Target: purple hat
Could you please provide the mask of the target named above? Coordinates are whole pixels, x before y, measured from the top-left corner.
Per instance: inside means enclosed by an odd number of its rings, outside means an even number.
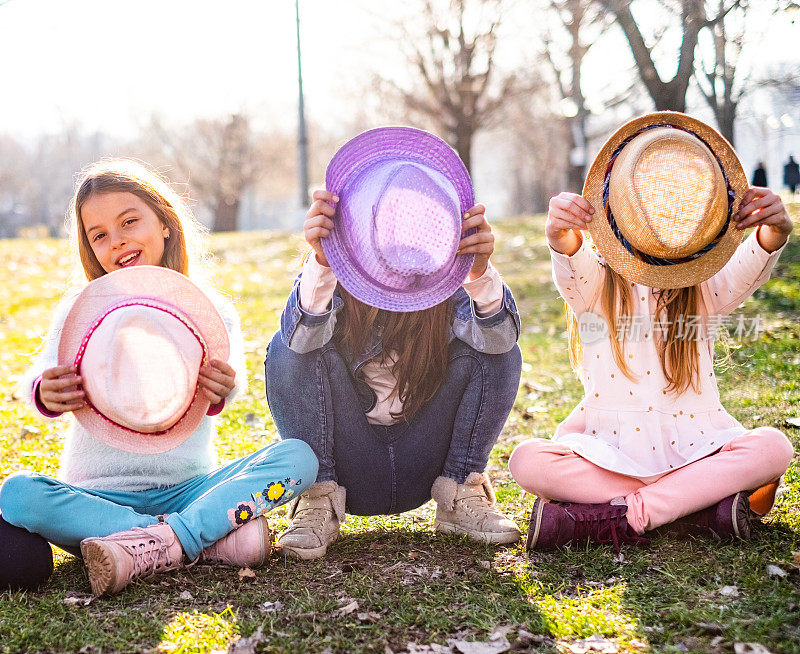
[[[334,155],[326,170],[326,189],[339,197],[333,230],[322,242],[323,249],[337,279],[353,297],[371,306],[397,312],[409,312],[429,308],[449,298],[465,280],[473,264],[474,255],[456,255],[464,213],[474,205],[474,195],[469,174],[457,154],[445,141],[426,131],[408,127],[384,127],[367,131],[350,140]]]

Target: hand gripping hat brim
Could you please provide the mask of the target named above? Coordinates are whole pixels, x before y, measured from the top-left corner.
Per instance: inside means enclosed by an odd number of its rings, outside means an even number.
[[[134,266],[109,273],[89,283],[77,297],[66,318],[58,345],[58,365],[79,365],[78,373],[83,377],[88,405],[74,412],[79,423],[98,440],[118,449],[143,454],[163,453],[180,445],[195,431],[208,410],[210,402],[197,386],[199,366],[213,359],[228,360],[229,338],[223,319],[209,297],[187,277],[168,268],[153,266]],[[118,347],[114,329],[128,327],[125,343]],[[132,395],[132,410],[124,405]],[[151,392],[155,401],[145,401]],[[136,405],[136,397],[146,399]]]
[[[443,140],[428,132],[410,127],[394,126],[369,130],[350,140],[335,153],[326,170],[326,189],[339,197],[333,231],[321,241],[323,249],[337,279],[350,294],[368,305],[392,311],[405,312],[429,308],[449,298],[465,280],[474,262],[474,255],[456,255],[463,215],[474,205],[474,194],[469,174],[456,152]]]
[[[743,231],[736,228],[733,217],[749,187],[746,174],[731,144],[712,128],[699,120],[678,112],[661,111],[641,116],[625,124],[613,134],[603,146],[591,165],[584,186],[583,195],[596,210],[588,230],[597,250],[614,270],[627,280],[655,288],[680,288],[699,284],[719,271],[731,257],[741,241]],[[609,186],[617,157],[637,136],[662,128],[690,134],[709,150],[718,169],[725,210],[721,227],[712,239],[689,254],[674,257],[652,256],[637,249],[622,233],[627,229],[629,234],[635,236],[637,224],[644,224],[648,217],[632,211],[617,211],[609,200]],[[691,187],[692,175],[679,158],[670,161],[666,159],[660,173],[651,180],[645,180],[651,197],[656,197],[666,187],[677,186],[684,188]],[[703,193],[714,193],[708,189],[701,189]]]

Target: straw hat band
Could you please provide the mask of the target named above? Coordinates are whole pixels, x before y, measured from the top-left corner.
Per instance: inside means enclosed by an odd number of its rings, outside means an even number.
[[[199,346],[195,356],[199,353],[201,366],[208,362],[209,354],[208,344],[191,320],[173,307],[144,298],[131,298],[108,307],[88,328],[81,341],[73,363],[79,370],[86,355],[88,361],[87,349],[94,335],[99,334],[99,330],[105,330],[104,322],[121,310],[134,309],[157,310],[177,321],[178,329],[184,330],[189,342],[184,341],[184,347],[188,346],[193,337]],[[158,429],[157,423],[152,430],[137,429],[113,419],[107,413],[113,413],[112,404],[102,410],[92,402],[88,389],[84,399],[88,408],[96,415],[115,428],[131,434],[149,436],[161,436],[173,431],[176,427],[191,411],[198,391],[195,384],[191,397],[177,398],[183,402],[178,405],[179,417],[175,421],[173,412],[166,429]],[[172,407],[177,400],[173,398],[168,405],[169,411],[175,411]],[[118,321],[110,329],[116,330]],[[108,356],[115,357],[113,353]],[[96,352],[94,358],[98,357]]]
[[[724,164],[709,142],[694,130],[679,124],[656,122],[637,129],[618,144],[611,154],[603,176],[602,191],[602,202],[610,230],[614,237],[635,259],[654,266],[671,266],[696,260],[714,248],[728,232],[736,196]],[[712,189],[715,185],[718,191],[709,196],[707,204],[698,206],[708,210],[708,219],[686,222],[682,228],[669,223],[654,226],[648,223],[639,210],[651,206],[655,199],[652,194],[658,187],[658,180],[651,178],[653,166],[648,170],[645,162],[653,157],[645,154],[651,144],[656,148],[657,155],[663,158],[666,142],[672,143],[673,150],[679,149],[678,159],[685,162],[695,158],[699,163],[694,172],[709,178],[701,187]],[[634,188],[620,188],[621,180],[631,181],[638,171],[645,176],[648,194],[643,207],[636,205]],[[620,229],[611,207],[611,196],[616,197],[614,203],[622,202],[622,206],[614,206],[623,211],[629,238]],[[674,139],[653,131],[646,139],[641,135],[652,130],[679,130]],[[665,170],[662,160],[656,160],[655,167]],[[681,207],[675,207],[671,212],[680,217]],[[640,136],[635,145],[629,143]],[[645,170],[641,173],[640,165],[645,165]],[[690,174],[682,169],[678,174]],[[691,188],[686,191],[693,196]],[[688,228],[694,233],[685,233]]]

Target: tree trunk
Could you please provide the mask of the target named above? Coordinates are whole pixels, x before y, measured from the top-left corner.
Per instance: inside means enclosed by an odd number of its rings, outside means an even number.
[[[454,148],[464,164],[470,176],[472,176],[471,161],[471,147],[474,131],[467,121],[463,123],[459,123],[455,135],[455,143]]]
[[[238,231],[238,214],[240,201],[237,199],[232,201],[229,199],[221,198],[218,199],[214,213],[214,232]]]
[[[722,105],[716,113],[716,117],[720,133],[727,140],[733,145],[734,143],[734,124],[736,116],[737,104],[732,102]]]

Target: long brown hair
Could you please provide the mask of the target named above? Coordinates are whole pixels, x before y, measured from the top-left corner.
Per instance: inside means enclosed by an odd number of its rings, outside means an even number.
[[[448,300],[428,309],[411,312],[394,312],[378,309],[361,302],[345,291],[340,285],[339,290],[344,303],[341,321],[337,322],[333,343],[340,346],[354,358],[362,353],[372,328],[380,329],[383,361],[387,361],[389,356],[396,357],[391,369],[397,380],[396,392],[403,406],[401,415],[392,414],[392,418],[408,420],[430,401],[444,382],[448,362],[451,310]]]
[[[195,278],[209,262],[203,237],[205,230],[196,220],[184,200],[161,175],[139,162],[129,159],[104,159],[93,164],[82,171],[70,207],[70,230],[73,250],[77,251],[86,280],[91,281],[106,274],[92,249],[84,228],[81,211],[84,204],[92,195],[115,192],[128,192],[143,200],[169,230],[169,238],[165,240],[161,265],[186,275]]]
[[[665,330],[654,330],[652,337],[656,340],[662,371],[668,384],[664,391],[679,395],[690,387],[696,391],[700,390],[697,332],[693,333],[687,323],[687,317],[698,315],[698,286],[677,289],[661,289],[656,292],[656,320],[667,325]],[[633,298],[630,284],[606,264],[605,273],[600,296],[602,312],[607,321],[613,357],[622,373],[633,382],[638,380],[626,362],[624,333],[633,313]],[[582,363],[582,347],[579,336],[577,320],[572,310],[566,305],[570,363],[576,371]],[[695,329],[701,328],[698,324]]]

